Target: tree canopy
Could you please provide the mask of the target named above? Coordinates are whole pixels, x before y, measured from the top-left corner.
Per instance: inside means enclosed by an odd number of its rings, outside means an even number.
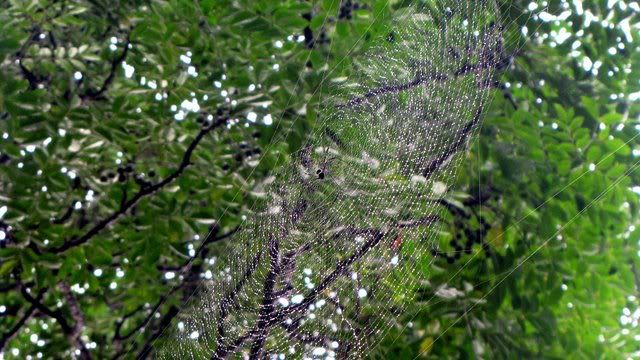
[[[147,358],[169,341],[165,330],[177,328],[178,312],[187,312],[195,289],[219,276],[218,268],[268,177],[294,158],[318,123],[327,99],[354,72],[367,50],[393,35],[388,28],[395,15],[411,6],[428,8],[436,1],[342,0],[160,0],[8,0],[0,5],[0,358]],[[636,1],[498,1],[506,59],[479,128],[461,156],[459,172],[438,203],[442,213],[433,251],[416,265],[422,280],[411,292],[410,310],[393,317],[377,347],[368,350],[371,358],[596,358],[638,357],[640,306],[640,232],[637,228],[640,187],[638,166],[640,117],[640,4]]]

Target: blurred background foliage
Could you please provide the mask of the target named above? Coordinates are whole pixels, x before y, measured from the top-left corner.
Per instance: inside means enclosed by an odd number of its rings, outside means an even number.
[[[253,201],[262,179],[300,147],[313,128],[324,99],[350,74],[358,54],[388,35],[389,20],[396,10],[425,1],[341,0],[8,0],[0,3],[0,358],[143,358],[151,355],[163,332],[197,285],[215,276],[210,270]],[[503,72],[483,124],[465,156],[456,182],[440,205],[447,213],[435,257],[425,258],[425,276],[408,313],[397,318],[371,356],[375,358],[640,358],[640,290],[638,209],[640,140],[640,4],[636,1],[500,1],[506,49],[513,54],[510,66]]]

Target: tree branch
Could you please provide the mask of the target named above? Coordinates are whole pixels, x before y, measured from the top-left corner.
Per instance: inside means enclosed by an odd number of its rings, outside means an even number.
[[[222,342],[225,334],[224,325],[224,319],[229,315],[229,310],[235,299],[246,283],[248,279],[252,276],[260,261],[261,257],[261,253],[254,256],[251,262],[245,271],[242,277],[231,291],[228,292],[221,298],[218,313],[216,343],[216,352],[220,349],[227,347]]]
[[[56,218],[52,219],[51,223],[54,224],[58,225],[64,223],[71,218],[74,209],[75,201],[72,204],[68,206],[63,215],[58,218]]]
[[[182,283],[172,288],[168,294],[162,296],[152,308],[148,315],[137,325],[125,334],[121,334],[122,328],[125,321],[144,309],[144,307],[140,306],[134,310],[124,315],[122,319],[116,322],[115,331],[113,341],[118,342],[129,339],[142,329],[149,324],[160,307],[176,292],[186,286],[195,275],[186,275]],[[206,246],[212,243],[224,240],[239,231],[239,227],[237,227],[222,235],[216,236],[218,232],[216,228],[212,229],[197,250],[195,254],[191,257],[182,265],[171,270],[176,271],[183,271],[191,266],[191,264],[196,258],[206,256]],[[139,355],[145,357],[150,354],[153,347],[153,339],[146,343],[146,353]],[[115,358],[121,357],[125,353],[119,353]],[[170,307],[169,312],[173,311]]]
[[[137,333],[141,329],[147,325],[152,319],[156,312],[168,298],[181,288],[181,286],[176,286],[167,294],[162,296],[158,301],[153,307],[149,314],[140,323],[127,333],[123,335],[120,335],[121,328],[124,323],[126,319],[132,316],[143,309],[142,307],[138,307],[137,309],[132,312],[125,315],[122,320],[118,321],[116,325],[116,329],[114,337],[114,340],[126,340]]]
[[[62,293],[65,299],[68,304],[71,315],[74,321],[74,324],[72,328],[72,332],[68,334],[70,338],[74,339],[79,347],[82,353],[82,357],[87,359],[92,358],[81,339],[81,334],[84,327],[84,316],[77,300],[73,295],[68,284],[62,281],[59,286]]]
[[[137,360],[146,359],[150,355],[152,348],[153,342],[161,336],[165,328],[169,326],[173,318],[178,314],[179,310],[177,307],[172,305],[167,313],[163,317],[160,322],[160,325],[149,339],[144,344],[141,351],[137,354],[136,358]]]
[[[267,330],[274,326],[282,323],[286,318],[308,309],[310,304],[316,300],[317,296],[329,286],[337,280],[339,276],[347,272],[352,264],[360,259],[381,241],[386,233],[372,230],[370,239],[365,242],[361,247],[345,260],[339,261],[334,270],[321,281],[309,294],[305,296],[301,303],[278,311],[272,306],[267,309],[268,311],[263,311],[264,307],[261,307],[261,315],[253,328],[242,336],[238,337],[235,341],[228,345],[222,345],[219,343],[214,354],[212,355],[212,359],[224,359],[229,353],[233,352],[248,340],[257,339],[252,348],[252,354],[256,356],[250,356],[250,359],[255,359],[260,354],[253,349],[257,347],[256,342],[261,347],[264,343],[264,338]],[[268,274],[267,280],[271,279]]]
[[[378,97],[382,95],[396,93],[412,89],[431,81],[443,82],[453,78],[457,78],[476,70],[490,69],[503,70],[502,65],[506,57],[501,54],[499,60],[495,61],[493,54],[483,56],[491,60],[481,59],[475,64],[465,63],[457,70],[450,75],[434,72],[430,74],[426,75],[418,73],[412,81],[400,84],[384,86],[372,89],[361,96],[353,98],[344,104],[338,105],[338,108],[349,108],[357,106],[369,99]],[[455,141],[439,156],[429,161],[423,171],[423,176],[429,178],[436,171],[449,162],[454,154],[464,145],[471,132],[479,121],[483,108],[479,107],[474,116],[463,128]],[[517,109],[517,105],[512,101],[512,102]]]
[[[123,63],[127,56],[129,51],[129,47],[131,43],[130,38],[131,33],[128,33],[127,36],[122,53],[111,61],[110,70],[108,75],[103,82],[100,88],[96,90],[94,89],[89,89],[84,93],[80,95],[80,98],[84,100],[93,100],[101,98],[103,94],[107,91],[112,84],[117,72],[118,67]]]
[[[0,284],[0,293],[8,292],[13,290],[19,287],[21,285],[17,282],[13,283]]]
[[[187,148],[178,167],[175,171],[159,182],[148,187],[142,188],[132,197],[122,204],[119,209],[94,225],[85,233],[82,236],[65,240],[62,245],[47,249],[46,252],[55,253],[62,253],[74,247],[82,245],[86,243],[125,213],[135,205],[143,198],[148,196],[160,190],[172,182],[180,176],[191,163],[191,156],[196,148],[205,136],[212,130],[221,126],[226,123],[227,118],[220,118],[217,121],[201,130]]]
[[[640,297],[640,272],[639,272],[634,260],[631,260],[630,263],[632,272],[634,276],[634,280],[636,291],[639,297]]]
[[[80,331],[77,329],[80,324],[70,325],[60,310],[53,311],[41,302],[41,295],[35,298],[28,293],[26,287],[22,286],[21,289],[22,296],[33,306],[42,313],[56,320],[69,340],[70,344],[77,346],[80,351],[81,358],[85,360],[89,360],[93,358],[83,342],[80,337]]]
[[[11,340],[26,323],[29,320],[36,310],[36,306],[32,304],[25,312],[22,316],[7,333],[3,334],[0,338],[0,353],[2,353],[5,345]],[[42,292],[38,295],[37,300],[40,301],[45,292]]]
[[[34,90],[37,89],[39,83],[43,81],[40,77],[36,75],[23,64],[23,59],[26,53],[31,46],[34,42],[34,38],[39,34],[40,30],[38,27],[34,27],[29,34],[29,38],[25,41],[18,52],[17,51],[16,57],[22,76],[28,81],[30,90]]]
[[[264,344],[269,332],[269,327],[266,326],[268,320],[274,310],[274,297],[273,295],[276,282],[281,270],[279,247],[279,242],[276,237],[271,237],[269,244],[269,250],[270,262],[269,271],[264,282],[263,297],[256,326],[259,331],[251,348],[250,355],[250,359],[262,357],[262,355]]]
[[[321,336],[312,334],[306,334],[301,332],[300,322],[301,318],[300,318],[288,325],[286,322],[281,323],[280,326],[287,331],[288,336],[292,339],[297,341],[303,344],[307,344],[317,346],[322,346],[327,343],[327,339]]]
[[[422,172],[423,176],[428,179],[439,169],[450,162],[452,157],[463,147],[472,131],[480,120],[482,114],[483,108],[479,107],[473,117],[460,131],[460,133],[452,144],[447,147],[444,152],[434,159],[429,160],[425,168]]]
[[[370,237],[361,247],[345,260],[339,261],[332,273],[327,276],[304,298],[302,302],[283,311],[279,317],[283,318],[291,314],[308,308],[310,304],[316,300],[317,296],[336,280],[341,275],[348,271],[351,265],[360,259],[365,255],[382,240],[386,234],[377,230],[371,230]]]
[[[235,298],[245,282],[251,275],[253,271],[247,271],[236,288],[223,297],[220,303],[220,313],[217,320],[218,328],[216,343],[216,349],[211,359],[223,359],[236,350],[246,342],[254,340],[249,359],[255,359],[260,358],[269,329],[277,325],[284,326],[286,330],[296,330],[286,327],[285,320],[308,309],[310,304],[316,301],[318,295],[336,281],[339,277],[347,272],[354,263],[362,258],[384,238],[388,232],[384,232],[374,229],[350,229],[349,232],[356,232],[361,235],[369,235],[369,239],[358,249],[346,259],[338,262],[334,270],[321,281],[299,304],[278,310],[273,306],[274,288],[278,276],[293,270],[295,264],[287,265],[287,261],[293,261],[296,253],[286,254],[283,259],[279,261],[278,243],[271,239],[269,245],[270,259],[270,269],[265,279],[263,293],[263,298],[257,321],[253,328],[229,344],[223,344],[224,331],[223,320],[227,316],[229,303],[225,297]],[[439,216],[428,216],[415,220],[400,221],[395,224],[395,228],[409,228],[421,226],[427,226],[439,220]],[[253,259],[256,266],[260,259],[259,254]],[[290,333],[289,336],[295,336],[295,333]],[[308,250],[308,246],[300,250]],[[301,217],[294,217],[297,221]]]
[[[353,98],[344,104],[338,105],[338,108],[350,108],[360,105],[369,99],[378,97],[382,95],[393,94],[412,89],[425,84],[430,81],[442,82],[455,78],[466,75],[475,70],[482,70],[495,68],[497,70],[503,70],[501,65],[506,59],[510,59],[511,56],[506,57],[500,54],[501,58],[497,61],[480,60],[475,64],[465,63],[450,75],[443,73],[433,72],[429,74],[418,73],[410,82],[391,85],[387,85],[372,89],[360,96]]]
[[[130,335],[128,334],[124,336],[120,334],[122,329],[123,324],[129,319],[144,309],[146,305],[141,305],[136,308],[128,313],[124,314],[122,318],[116,321],[115,326],[113,341],[115,342],[119,340],[128,338]],[[136,327],[135,330],[139,330],[139,327]],[[133,334],[133,330],[132,332],[129,334]]]

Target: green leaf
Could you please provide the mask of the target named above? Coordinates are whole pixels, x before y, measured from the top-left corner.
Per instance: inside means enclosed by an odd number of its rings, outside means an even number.
[[[1,264],[0,265],[0,276],[6,276],[11,273],[12,270],[18,265],[18,261],[14,259],[8,259],[10,260],[6,260]]]

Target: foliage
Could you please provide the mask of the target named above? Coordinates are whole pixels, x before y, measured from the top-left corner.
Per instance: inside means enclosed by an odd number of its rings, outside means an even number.
[[[583,3],[585,14],[578,15],[574,4],[563,8],[561,3],[550,2],[548,12],[557,15],[568,9],[573,11],[565,21],[545,22],[528,19],[515,10],[508,17],[516,21],[511,30],[520,33],[523,25],[545,39],[525,45],[517,56],[512,70],[505,73],[502,96],[497,95],[492,108],[486,116],[478,141],[472,144],[457,186],[451,194],[451,206],[456,218],[442,240],[443,248],[449,250],[451,239],[484,237],[487,246],[477,248],[452,266],[441,260],[429,280],[435,284],[446,283],[468,293],[462,298],[442,299],[429,293],[411,316],[413,328],[404,330],[400,346],[397,333],[382,347],[384,354],[399,351],[411,355],[420,350],[435,356],[469,356],[511,358],[515,356],[538,357],[615,358],[637,355],[637,321],[631,319],[638,306],[638,232],[635,227],[638,209],[637,128],[639,106],[634,92],[638,92],[638,39],[634,32],[633,42],[627,42],[622,27],[605,27],[596,21],[585,27],[586,10],[603,15],[610,6],[604,3]],[[607,17],[610,24],[626,21],[637,24],[639,12],[615,4]],[[560,44],[554,41],[553,33],[561,33],[564,27],[570,36]],[[585,71],[585,55],[600,69]],[[512,9],[525,9],[529,3],[510,4]],[[609,49],[616,46],[618,50],[613,57]],[[515,100],[517,111],[509,102]]]
[[[197,283],[211,278],[210,265],[224,253],[261,180],[302,145],[332,84],[351,73],[354,55],[384,35],[391,14],[410,2],[364,1],[273,1],[11,0],[0,4],[0,184],[4,240],[0,240],[0,344],[7,359],[42,353],[47,357],[131,357],[148,355],[155,340],[188,299]],[[621,316],[639,309],[640,275],[638,269],[637,195],[632,189],[639,181],[636,161],[639,78],[638,2],[592,1],[568,3],[553,1],[530,12],[528,1],[501,2],[508,48],[514,53],[514,64],[505,72],[476,142],[471,142],[461,173],[442,206],[448,212],[437,255],[424,258],[428,283],[416,289],[414,311],[400,318],[371,356],[424,357],[538,357],[615,358],[632,355],[637,348],[637,323],[621,323]],[[450,297],[432,284],[461,290],[465,295]],[[568,17],[548,22],[542,12],[559,15],[570,9]]]

